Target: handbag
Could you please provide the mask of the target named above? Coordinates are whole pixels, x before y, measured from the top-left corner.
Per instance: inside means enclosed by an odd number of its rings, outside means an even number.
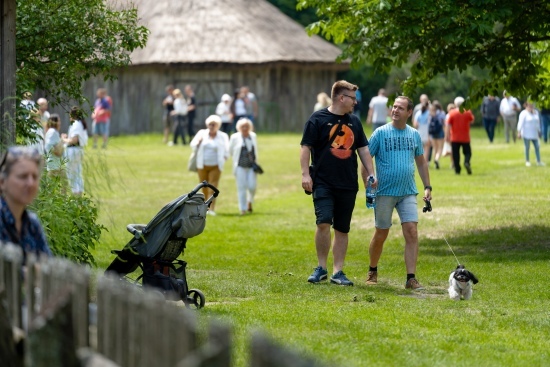
[[[259,164],[254,161],[252,163],[252,168],[254,172],[259,174],[263,174],[264,172],[262,168]]]
[[[249,163],[253,171],[258,174],[263,174],[264,172],[263,168],[256,162],[254,152],[254,148],[252,145],[252,150],[250,151],[249,152],[244,141],[243,139],[243,149],[247,150],[247,154],[245,155],[247,158],[247,162],[245,163]]]
[[[192,172],[196,172],[198,171],[197,166],[197,156],[196,152],[192,152],[191,156],[189,157],[188,166],[188,170]]]

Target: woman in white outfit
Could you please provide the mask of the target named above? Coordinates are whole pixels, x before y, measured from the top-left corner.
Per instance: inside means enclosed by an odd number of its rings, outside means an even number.
[[[256,175],[252,167],[252,163],[257,159],[258,155],[257,140],[256,135],[253,131],[253,124],[251,120],[247,118],[241,118],[236,125],[237,132],[231,136],[229,144],[229,151],[233,161],[233,172],[236,178],[239,207],[241,215],[252,212],[252,206],[254,199],[257,184]]]
[[[62,166],[61,158],[64,152],[64,145],[59,133],[60,123],[60,117],[56,114],[52,114],[46,124],[47,131],[45,137],[46,169],[48,173],[48,176],[55,177],[64,177],[66,176]]]
[[[535,110],[532,102],[528,102],[525,104],[525,108],[519,115],[519,119],[517,129],[517,133],[518,139],[523,137],[525,148],[525,152],[526,166],[531,166],[529,154],[530,148],[530,143],[532,142],[534,147],[538,167],[545,165],[541,160],[540,154],[539,139],[541,135],[540,122],[540,116],[537,110]]]
[[[67,163],[67,175],[71,189],[73,194],[80,195],[84,192],[84,185],[82,164],[83,160],[83,147],[86,146],[88,140],[87,127],[84,117],[83,111],[77,107],[73,107],[70,112],[70,121],[71,125],[67,134],[63,134],[62,139],[66,145]]]
[[[229,139],[227,134],[219,130],[221,126],[222,122],[220,117],[216,115],[210,115],[205,122],[207,128],[199,131],[191,141],[190,145],[196,155],[197,165],[197,170],[200,182],[205,180],[217,188],[224,166],[225,162],[228,157],[228,143]],[[216,215],[215,210],[215,199],[211,204],[208,213],[210,215]],[[202,190],[206,198],[210,197],[212,190],[206,187]]]

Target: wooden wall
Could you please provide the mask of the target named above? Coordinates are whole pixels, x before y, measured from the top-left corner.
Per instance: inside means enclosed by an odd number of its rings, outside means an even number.
[[[104,83],[102,78],[94,78],[84,84],[84,94],[93,101],[98,87],[106,87],[113,100],[113,113],[111,127],[111,135],[162,131],[162,109],[161,102],[165,95],[164,89],[167,84],[172,84],[181,89],[187,84],[193,85],[199,106],[195,123],[196,128],[203,128],[205,118],[213,112],[223,93],[232,95],[235,88],[242,85],[248,85],[252,92],[256,94],[260,105],[259,118],[256,124],[256,130],[273,132],[286,131],[301,131],[311,113],[316,100],[316,96],[321,90],[329,93],[336,76],[336,70],[327,70],[326,66],[315,66],[271,64],[267,65],[216,67],[207,68],[201,67],[192,68],[180,66],[133,66],[120,71],[116,81]]]

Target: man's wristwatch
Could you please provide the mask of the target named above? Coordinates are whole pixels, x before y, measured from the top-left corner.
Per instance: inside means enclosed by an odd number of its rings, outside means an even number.
[[[426,187],[425,185],[425,190],[428,189],[431,191],[432,191],[432,186],[428,185]]]

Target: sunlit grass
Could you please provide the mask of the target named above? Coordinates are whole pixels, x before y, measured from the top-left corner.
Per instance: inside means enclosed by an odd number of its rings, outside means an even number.
[[[373,232],[373,212],[365,209],[363,189],[357,197],[345,270],[356,286],[345,288],[324,284],[314,286],[305,281],[316,264],[313,240],[315,222],[311,198],[301,190],[298,157],[300,135],[266,135],[259,133],[260,162],[267,173],[259,177],[257,200],[253,215],[238,217],[235,183],[229,164],[222,176],[216,217],[209,217],[203,234],[189,241],[184,258],[188,263],[189,285],[205,292],[208,304],[200,315],[223,317],[233,323],[236,341],[235,364],[244,367],[250,328],[262,328],[282,343],[341,366],[447,366],[462,363],[478,366],[540,366],[548,364],[550,323],[548,276],[550,261],[550,167],[524,167],[523,142],[505,145],[502,135],[490,146],[482,130],[474,131],[472,167],[475,174],[456,176],[445,158],[440,171],[431,170],[434,212],[419,215],[420,253],[417,276],[428,290],[417,295],[404,290],[403,241],[396,216],[379,265],[380,284],[374,288],[363,285],[368,265],[368,244]],[[98,265],[103,269],[114,259],[109,250],[122,248],[131,237],[125,230],[127,223],[146,223],[170,200],[192,189],[198,182],[197,175],[186,171],[189,146],[168,147],[162,144],[160,134],[112,138],[107,151],[87,149],[87,158],[104,153],[110,179],[110,190],[105,183],[96,182],[93,193],[100,199],[101,221],[108,229],[95,253]],[[443,238],[447,238],[458,258],[480,279],[471,301],[456,302],[449,300],[446,293],[448,274],[457,264]],[[550,163],[550,146],[542,144],[542,158]]]

